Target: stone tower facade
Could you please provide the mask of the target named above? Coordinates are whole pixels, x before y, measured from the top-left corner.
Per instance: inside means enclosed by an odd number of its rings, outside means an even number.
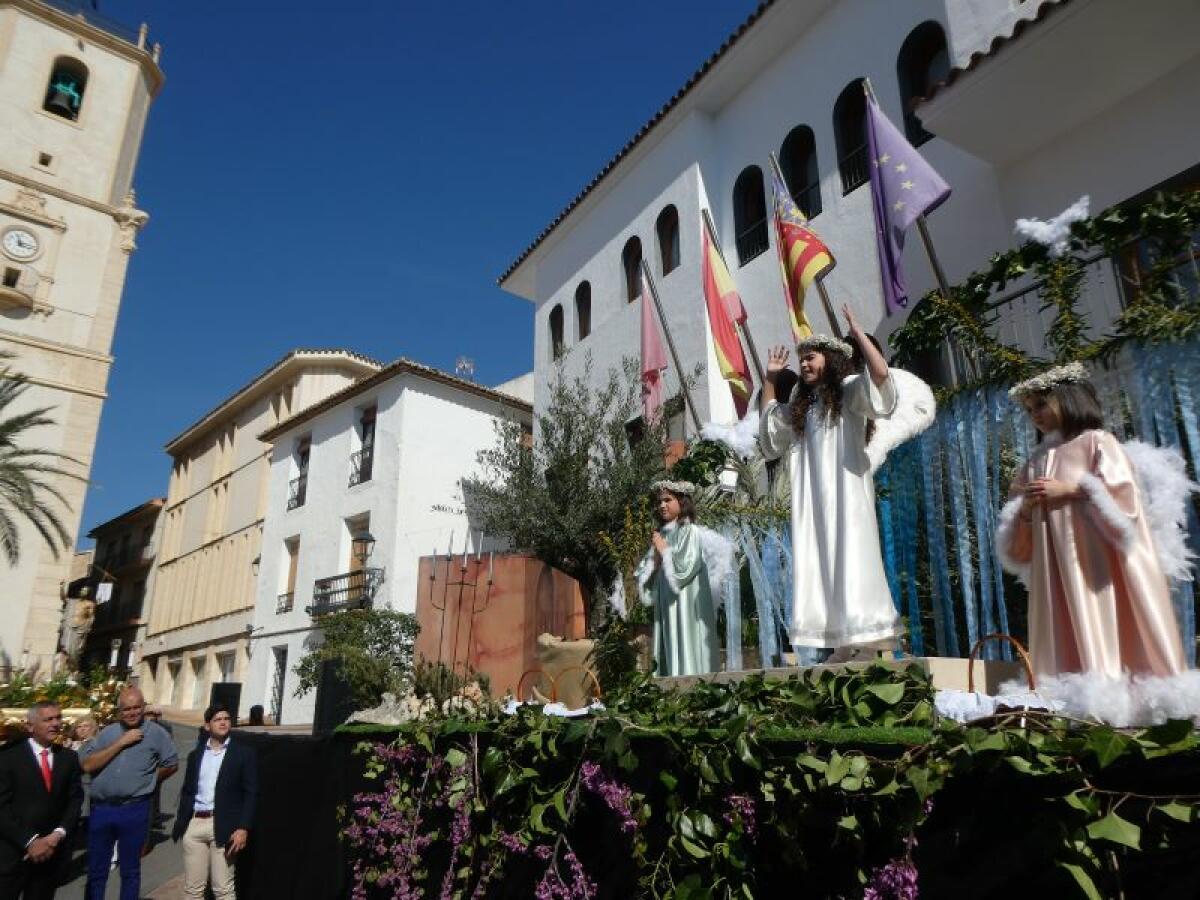
[[[56,482],[70,504],[62,518],[69,534],[77,533],[112,358],[110,352],[128,266],[138,232],[149,217],[136,206],[132,183],[148,111],[163,82],[158,45],[148,45],[146,27],[133,31],[102,20],[84,3],[77,9],[68,1],[0,0],[0,349],[15,355],[10,364],[32,382],[23,399],[26,408],[51,407],[55,425],[39,428],[31,436],[39,448],[70,456],[80,477]],[[21,532],[20,564],[13,568],[0,561],[3,607],[0,617],[0,677],[17,667],[48,672],[56,649],[72,552],[54,555],[31,526]]]

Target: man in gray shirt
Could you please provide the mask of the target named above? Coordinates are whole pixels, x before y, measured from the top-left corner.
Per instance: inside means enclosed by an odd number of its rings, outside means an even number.
[[[120,900],[139,900],[141,849],[147,837],[151,797],[158,783],[174,774],[178,767],[177,753],[172,739],[162,727],[144,719],[145,700],[138,688],[127,688],[119,695],[119,721],[104,728],[81,754],[83,771],[91,775],[91,813],[88,832],[88,873],[85,900],[103,900],[114,844],[119,845],[119,864],[121,875]]]

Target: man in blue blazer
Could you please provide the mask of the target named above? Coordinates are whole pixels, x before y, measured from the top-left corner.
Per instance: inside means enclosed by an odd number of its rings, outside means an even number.
[[[234,861],[247,844],[259,793],[256,752],[232,736],[232,717],[226,706],[215,704],[206,710],[204,716],[207,739],[197,745],[188,758],[173,833],[173,839],[183,841],[185,896],[202,898],[211,874],[211,886],[215,900],[235,900]]]
[[[62,730],[61,708],[55,703],[41,700],[29,710],[27,716],[28,738],[14,742],[0,751],[0,900],[14,900],[19,896],[29,900],[48,900],[53,897],[64,868],[70,857],[70,838],[78,823],[83,797],[80,764],[76,753],[55,743]]]

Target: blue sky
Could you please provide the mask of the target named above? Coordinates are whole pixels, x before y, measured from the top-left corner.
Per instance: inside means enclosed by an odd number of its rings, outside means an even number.
[[[145,20],[164,47],[166,86],[152,107],[135,182],[141,206],[152,215],[131,262],[114,347],[115,356],[80,533],[166,490],[169,462],[163,443],[294,347],[347,347],[387,361],[404,355],[450,371],[458,355],[473,357],[479,382],[498,383],[532,368],[532,306],[496,288],[494,279],[754,8],[754,0],[656,0],[652,3],[510,2],[202,3],[100,0],[100,13],[133,26]]]

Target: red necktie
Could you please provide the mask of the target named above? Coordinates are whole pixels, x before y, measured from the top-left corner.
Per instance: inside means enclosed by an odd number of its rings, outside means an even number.
[[[52,775],[49,760],[49,749],[46,748],[41,751],[41,770],[44,783],[48,792],[51,791],[52,779]]]

